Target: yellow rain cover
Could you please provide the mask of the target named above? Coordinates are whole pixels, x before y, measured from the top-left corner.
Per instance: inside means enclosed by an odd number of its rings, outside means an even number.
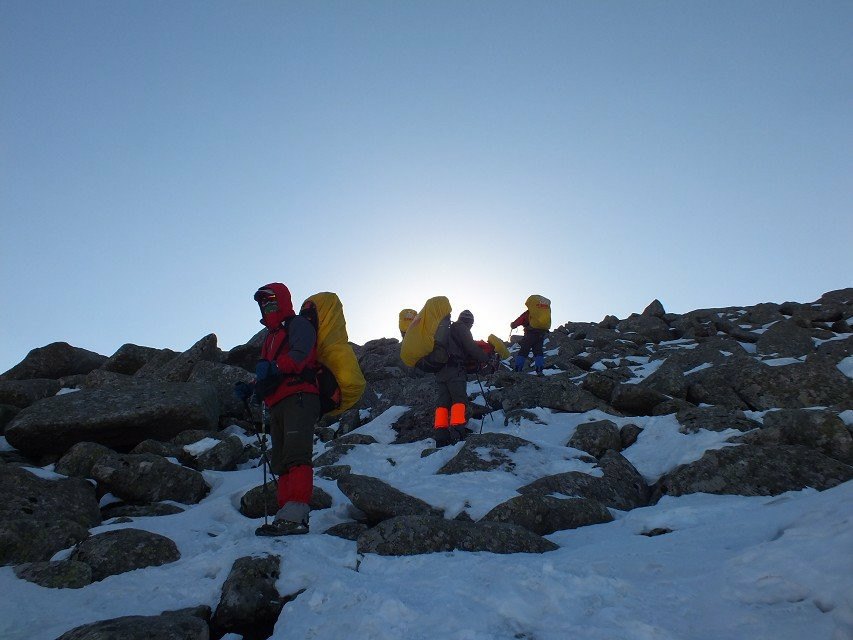
[[[539,295],[530,295],[525,304],[529,312],[529,323],[531,328],[536,329],[550,330],[551,322],[551,301],[543,296]]]
[[[418,312],[413,309],[403,309],[399,315],[399,328],[401,335],[405,335],[411,323],[416,316]]]
[[[428,299],[423,308],[415,317],[410,324],[401,344],[401,360],[408,366],[414,366],[422,358],[431,353],[434,347],[434,336],[439,324],[444,317],[450,315],[452,309],[447,297],[438,296]]]
[[[499,356],[501,360],[508,358],[510,354],[503,341],[493,334],[490,334],[487,341],[494,347],[495,351]]]
[[[319,362],[333,372],[341,391],[341,405],[327,415],[338,415],[350,408],[359,400],[365,388],[366,383],[354,352],[348,341],[348,337],[342,304],[335,293],[323,292],[309,297],[316,307],[318,315],[317,354]]]

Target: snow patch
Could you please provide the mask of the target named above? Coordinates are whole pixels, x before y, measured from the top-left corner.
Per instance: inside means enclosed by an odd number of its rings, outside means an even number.
[[[853,379],[853,356],[848,356],[839,362],[836,366],[843,374],[849,378]]]

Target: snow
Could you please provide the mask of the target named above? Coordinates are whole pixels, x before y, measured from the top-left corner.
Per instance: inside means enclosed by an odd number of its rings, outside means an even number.
[[[0,451],[13,451],[16,449],[10,445],[4,436],[0,436]]]
[[[685,371],[683,375],[686,376],[708,368],[710,368],[714,365],[710,363],[704,363],[687,371]]]
[[[853,379],[853,356],[848,356],[842,360],[838,363],[837,367],[843,374],[849,378]]]
[[[634,373],[635,377],[625,381],[624,384],[636,384],[640,382],[651,375],[661,367],[666,360],[667,359],[662,359],[648,362],[648,358],[633,358],[634,361],[646,359],[646,363],[635,366],[629,366],[629,369]]]
[[[753,343],[743,342],[739,342],[740,346],[749,354],[757,354],[757,345]]]
[[[843,421],[845,425],[849,426],[853,425],[853,409],[849,409],[844,411],[839,414],[839,418]]]
[[[803,360],[797,358],[787,357],[782,358],[772,358],[759,361],[763,364],[774,367],[791,365],[794,364],[803,364]]]
[[[192,444],[184,446],[183,450],[193,456],[198,456],[215,447],[220,441],[214,438],[207,437]]]
[[[212,491],[199,505],[189,505],[183,513],[94,527],[92,534],[132,526],[174,539],[182,555],[178,562],[113,576],[81,589],[47,589],[16,578],[11,567],[0,567],[0,636],[5,640],[51,640],[80,624],[127,615],[147,615],[205,604],[215,609],[231,565],[239,557],[272,553],[283,556],[277,587],[282,595],[305,591],[285,605],[271,638],[410,640],[564,639],[697,640],[850,638],[853,633],[853,481],[823,492],[804,490],[770,498],[697,494],[664,498],[654,506],[614,514],[614,522],[555,533],[547,537],[561,548],[545,554],[442,553],[403,557],[359,556],[354,542],[321,534],[328,527],[350,519],[351,506],[332,480],[314,480],[333,497],[333,507],[312,513],[310,535],[281,539],[255,537],[253,530],[263,521],[247,519],[237,511],[242,494],[262,481],[260,467],[231,472],[204,472]],[[449,518],[464,510],[475,519],[515,494],[518,487],[544,475],[572,470],[600,475],[601,471],[578,450],[565,446],[580,423],[604,419],[643,428],[636,443],[623,452],[649,481],[726,443],[737,431],[681,434],[675,416],[615,417],[597,410],[578,415],[533,408],[530,417],[505,425],[502,411],[483,421],[483,431],[512,434],[529,440],[499,470],[437,476],[436,471],[458,452],[460,444],[420,457],[431,441],[394,445],[391,426],[407,409],[394,406],[354,432],[372,435],[378,443],[354,447],[340,462],[446,510]],[[673,532],[653,537],[640,535],[657,527]],[[61,477],[47,469],[30,470],[42,477]],[[853,410],[841,414],[846,423],[853,423]]]
[[[60,396],[58,395],[63,395],[80,391],[80,389],[72,388],[68,388],[62,387],[55,395]]]

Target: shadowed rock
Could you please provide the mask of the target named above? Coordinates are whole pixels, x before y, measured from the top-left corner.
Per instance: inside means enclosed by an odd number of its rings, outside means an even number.
[[[396,516],[413,515],[428,515],[441,518],[444,512],[435,508],[424,501],[406,494],[376,478],[355,474],[349,474],[339,479],[336,484],[343,494],[360,510],[365,514],[368,523],[375,524]]]
[[[91,477],[91,470],[98,460],[107,455],[112,455],[116,453],[105,446],[89,442],[82,442],[74,445],[56,464],[54,469],[56,473],[72,477],[85,478]]]
[[[126,528],[98,534],[89,538],[80,544],[72,554],[69,559],[87,564],[92,570],[92,581],[100,581],[107,577],[146,567],[162,565],[180,560],[180,554],[174,542],[161,535],[142,530]]]
[[[214,636],[219,637],[226,633],[236,633],[248,639],[264,639],[270,637],[284,604],[292,598],[282,598],[274,586],[280,575],[281,558],[275,554],[261,557],[243,557],[235,561],[223,586],[220,600],[211,620],[211,628]]]
[[[278,511],[279,507],[277,500],[277,485],[272,480],[265,485],[260,485],[248,491],[241,498],[239,512],[249,518],[261,518],[265,515],[272,516]],[[311,500],[309,504],[310,510],[320,510],[332,507],[332,497],[320,487],[314,485]],[[266,500],[266,512],[264,505]]]
[[[112,493],[123,500],[133,503],[150,503],[168,500],[189,504],[198,503],[210,490],[199,472],[170,462],[164,458],[152,454],[105,455],[92,467],[92,476]]]
[[[494,433],[469,435],[459,452],[437,471],[437,474],[453,474],[477,471],[491,471],[499,468],[510,473],[515,467],[515,463],[508,454],[517,452],[521,447],[531,447],[535,450],[540,450],[536,445],[528,441],[509,434]]]
[[[621,447],[620,431],[616,424],[608,420],[602,420],[579,424],[567,445],[582,450],[597,458],[601,457],[608,449],[619,451]]]
[[[57,640],[210,640],[209,628],[205,619],[192,613],[180,612],[165,612],[158,616],[126,616],[79,626],[61,635]]]
[[[107,357],[90,351],[72,346],[64,342],[56,342],[45,346],[31,350],[21,362],[0,376],[0,380],[24,380],[38,378],[45,378],[56,379],[77,374],[86,374],[99,367],[106,361]]]
[[[92,571],[88,564],[72,560],[64,560],[62,561],[36,562],[19,565],[14,568],[15,575],[20,579],[25,580],[46,588],[67,588],[76,589],[84,587],[92,583]]]
[[[358,553],[374,553],[387,556],[401,556],[454,551],[483,551],[500,554],[519,553],[542,553],[557,549],[557,545],[519,526],[494,522],[482,522],[475,523],[456,520],[446,520],[432,516],[402,516],[387,520],[360,535],[357,544]]]
[[[514,497],[490,510],[481,520],[508,523],[520,526],[539,535],[545,535],[561,530],[572,529],[588,525],[613,521],[613,515],[598,501],[582,498],[573,498],[563,499],[540,494],[529,494]]]
[[[218,420],[219,403],[213,387],[198,384],[147,382],[120,389],[85,390],[52,397],[39,402],[21,411],[7,427],[6,436],[10,444],[28,454],[63,453],[78,442],[95,442],[117,450],[128,450],[148,438],[167,440],[184,430],[193,428],[210,429],[216,427]]]
[[[823,490],[853,479],[853,467],[825,456],[816,451],[800,446],[764,446],[740,445],[706,452],[700,460],[679,467],[659,480],[653,500],[657,501],[663,494],[677,496],[696,492],[752,496],[761,495],[775,495],[808,487]]]

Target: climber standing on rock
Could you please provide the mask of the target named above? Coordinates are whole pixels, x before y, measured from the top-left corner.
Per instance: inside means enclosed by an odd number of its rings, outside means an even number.
[[[519,372],[523,370],[527,357],[532,349],[534,360],[534,365],[537,375],[543,375],[544,363],[544,353],[543,348],[545,338],[550,328],[551,320],[550,300],[540,295],[530,295],[525,304],[528,309],[511,323],[510,327],[514,329],[520,326],[524,328],[524,335],[514,361],[514,371]]]
[[[447,343],[448,361],[435,375],[437,391],[437,405],[434,422],[436,446],[441,447],[464,439],[472,430],[468,428],[466,415],[468,404],[466,362],[475,361],[481,365],[489,365],[489,356],[475,343],[471,332],[474,322],[474,317],[470,310],[463,310],[459,315],[457,321],[451,324],[448,331]]]
[[[316,331],[308,319],[294,313],[290,292],[284,284],[272,283],[259,288],[254,296],[262,315],[261,322],[267,329],[256,371],[254,394],[269,410],[271,439],[271,470],[278,475],[277,497],[279,508],[272,523],[263,525],[255,532],[259,535],[272,536],[303,534],[308,532],[309,506],[313,490],[313,473],[312,460],[314,425],[321,413],[317,375]],[[250,387],[242,389],[243,395],[252,392]]]

